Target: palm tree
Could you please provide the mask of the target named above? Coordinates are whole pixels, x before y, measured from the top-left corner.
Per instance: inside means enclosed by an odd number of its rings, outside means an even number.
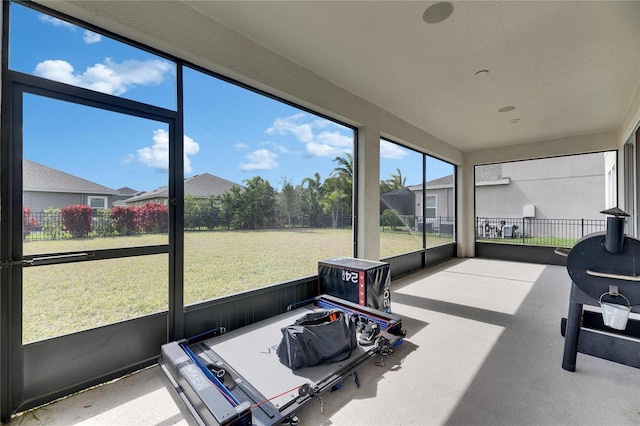
[[[351,210],[352,205],[353,183],[353,156],[351,153],[345,152],[343,157],[336,156],[333,161],[339,165],[333,169],[332,176],[337,177],[337,181],[335,183],[336,188],[346,195],[346,197],[341,197],[343,200],[343,204],[347,204],[345,210]]]
[[[309,226],[313,227],[318,226],[321,222],[321,218],[323,210],[321,202],[323,191],[320,173],[316,172],[313,178],[309,177],[303,179],[301,185],[303,189],[306,203],[305,204],[305,213],[309,215]]]
[[[341,204],[342,206],[344,200],[350,196],[339,189],[334,190],[325,194],[321,202],[323,207],[324,212],[327,214],[331,214],[332,220],[332,225],[335,229],[338,224],[338,217],[340,210]]]
[[[391,173],[389,174],[390,178],[386,181],[389,185],[391,190],[399,189],[405,187],[406,185],[406,177],[403,177],[401,172],[400,169],[396,169],[396,173]]]
[[[353,154],[346,152],[344,154],[347,158],[338,156],[332,160],[339,165],[334,168],[333,172],[338,176],[347,179],[353,183]]]

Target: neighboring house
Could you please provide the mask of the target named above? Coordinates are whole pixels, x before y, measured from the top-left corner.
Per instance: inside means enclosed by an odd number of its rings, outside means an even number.
[[[113,189],[25,159],[23,163],[23,206],[34,212],[41,212],[51,207],[58,209],[73,205],[87,205],[95,209],[109,208],[113,205],[113,201],[119,196],[118,191]]]
[[[113,206],[126,206],[125,200],[137,195],[141,194],[142,192],[128,187],[124,187],[117,190],[118,195],[114,197],[113,202]]]
[[[607,199],[609,180],[615,181],[615,173],[606,175],[605,160],[608,154],[596,153],[576,156],[568,156],[481,166],[476,167],[476,194],[475,199],[476,217],[559,219],[589,219],[600,220],[604,217],[599,212],[607,208],[609,203],[615,203],[615,194]],[[615,164],[609,164],[608,168],[615,171]]]
[[[580,219],[601,220],[604,216],[598,212],[616,205],[616,176],[615,153],[596,153],[577,156],[571,156],[477,166],[475,170],[475,216],[481,218],[522,219]],[[436,224],[447,222],[454,216],[455,196],[453,176],[449,175],[426,183],[425,200],[425,222]],[[384,209],[392,208],[405,215],[414,214],[417,229],[421,229],[422,219],[422,185],[413,185],[381,195],[381,215]],[[406,206],[411,203],[414,207],[412,212],[408,212]]]
[[[380,195],[380,212],[382,215],[385,210],[390,209],[395,210],[400,215],[414,215],[416,211],[414,199],[415,197],[411,190],[407,187],[393,190]]]
[[[452,175],[448,175],[437,179],[426,182],[424,202],[426,208],[424,212],[428,223],[443,221],[449,223],[453,221],[454,213],[454,201],[455,195]],[[421,229],[421,225],[423,221],[423,212],[422,205],[423,199],[422,194],[423,186],[420,184],[409,186],[381,194],[380,210],[381,214],[387,209],[392,209],[397,211],[401,215],[413,215],[416,225],[416,229]]]
[[[425,211],[426,223],[430,219],[443,218],[447,221],[452,221],[455,214],[454,208],[455,204],[455,193],[454,188],[453,175],[448,175],[443,177],[426,182],[425,187]],[[422,220],[422,185],[415,185],[408,188],[415,194],[415,203],[416,219]]]
[[[454,188],[453,175],[448,175],[443,177],[425,182],[424,211],[422,207],[422,185],[415,185],[408,187],[414,195],[415,221],[415,229],[422,230],[424,225],[427,232],[431,233],[437,231],[444,234],[453,234],[455,211],[455,192]],[[422,218],[423,210],[425,216]]]
[[[413,216],[414,229],[421,231],[426,222],[427,232],[433,232],[437,230],[441,233],[453,234],[454,202],[455,194],[452,175],[442,177],[426,182],[424,200],[422,196],[423,185],[414,185],[387,192],[380,195],[380,212],[381,216],[386,209],[392,209],[402,216]],[[422,205],[423,201],[425,206],[424,217]]]
[[[184,184],[184,192],[185,196],[190,195],[196,198],[205,199],[212,195],[217,196],[226,192],[235,186],[243,188],[243,186],[232,182],[212,175],[205,172],[204,174],[198,175],[185,179]],[[141,193],[125,200],[126,205],[131,206],[144,205],[148,203],[155,203],[168,205],[169,196],[168,193],[168,186],[164,186],[151,191]]]

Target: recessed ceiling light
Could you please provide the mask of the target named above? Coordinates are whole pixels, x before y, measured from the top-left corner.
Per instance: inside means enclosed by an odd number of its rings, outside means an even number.
[[[520,122],[522,120],[518,118],[514,119],[509,120],[510,125],[511,124],[515,124]]]
[[[514,106],[506,106],[499,109],[498,108],[498,112],[508,112],[516,109],[516,107]]]
[[[450,17],[453,11],[454,7],[452,3],[445,1],[436,3],[428,7],[423,14],[423,20],[427,23],[433,24],[442,22],[443,21]]]
[[[476,77],[481,78],[487,76],[489,74],[489,70],[483,69],[478,71],[474,74]]]

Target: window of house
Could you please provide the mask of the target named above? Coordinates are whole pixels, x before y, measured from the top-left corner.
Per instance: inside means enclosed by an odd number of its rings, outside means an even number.
[[[604,230],[606,217],[599,212],[609,207],[617,206],[617,152],[604,152],[475,166],[476,239],[481,241],[571,248],[576,241],[586,235]]]
[[[108,207],[107,202],[107,197],[101,197],[89,196],[88,198],[88,202],[89,206],[93,209],[105,209]]]
[[[175,63],[152,53],[115,40],[97,32],[17,4],[11,3],[10,53],[20,52],[9,56],[9,69],[67,84],[174,110],[176,109],[176,80]]]
[[[168,207],[156,204],[137,207],[126,202],[137,192],[149,191],[168,185],[171,124],[175,122],[176,96],[175,63],[148,52],[16,3],[11,3],[9,72],[12,90],[12,116],[21,132],[11,133],[12,153],[21,152],[22,164],[6,171],[14,174],[17,191],[22,182],[22,244],[19,251],[25,260],[40,259],[40,263],[26,269],[18,276],[23,294],[22,319],[23,344],[168,310],[169,254]],[[89,261],[96,272],[89,281],[84,272]],[[120,206],[109,209],[109,196]]]
[[[24,256],[40,257],[60,253],[77,253],[78,259],[85,259],[84,253],[102,249],[122,249],[135,247],[139,251],[157,252],[168,243],[168,208],[155,204],[136,207],[127,203],[130,197],[123,196],[119,207],[107,209],[107,196],[85,196],[90,192],[116,193],[118,188],[133,187],[141,190],[166,185],[168,178],[168,157],[156,157],[156,163],[150,164],[145,154],[159,134],[168,134],[168,125],[162,122],[144,119],[47,97],[24,93],[22,102],[23,190],[23,234],[22,249]],[[146,315],[167,309],[168,254],[155,254],[92,261],[91,268],[96,272],[89,281],[83,272],[88,266],[83,261],[25,268],[23,275],[23,338],[25,343]]]
[[[184,68],[184,173],[184,224],[185,228],[184,279],[185,305],[248,290],[317,274],[318,260],[338,257],[353,257],[352,196],[353,192],[355,131],[346,126],[196,70]]]
[[[606,182],[606,191],[605,195],[606,199],[606,208],[617,207],[617,175],[616,164],[612,163],[607,165]]]
[[[454,168],[451,164],[403,146],[387,139],[380,140],[380,257],[385,258],[448,243],[454,240],[455,206]]]
[[[437,196],[435,195],[426,195],[425,198],[425,217],[431,219],[436,218],[437,214]]]

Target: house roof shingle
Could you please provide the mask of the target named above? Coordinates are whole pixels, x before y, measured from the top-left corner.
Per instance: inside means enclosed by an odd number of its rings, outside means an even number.
[[[117,193],[120,195],[133,195],[139,193],[139,191],[131,188],[129,187],[122,187],[117,190]]]
[[[23,183],[24,191],[45,192],[58,192],[109,195],[113,195],[118,192],[113,189],[72,175],[43,165],[26,159],[23,159]]]
[[[242,185],[205,173],[185,179],[184,184],[184,190],[185,196],[190,195],[197,198],[206,198],[212,195],[220,195],[229,190],[235,186],[242,188]],[[150,199],[163,198],[168,198],[168,186],[163,186],[154,190],[145,192],[126,200],[127,203],[142,201]]]

